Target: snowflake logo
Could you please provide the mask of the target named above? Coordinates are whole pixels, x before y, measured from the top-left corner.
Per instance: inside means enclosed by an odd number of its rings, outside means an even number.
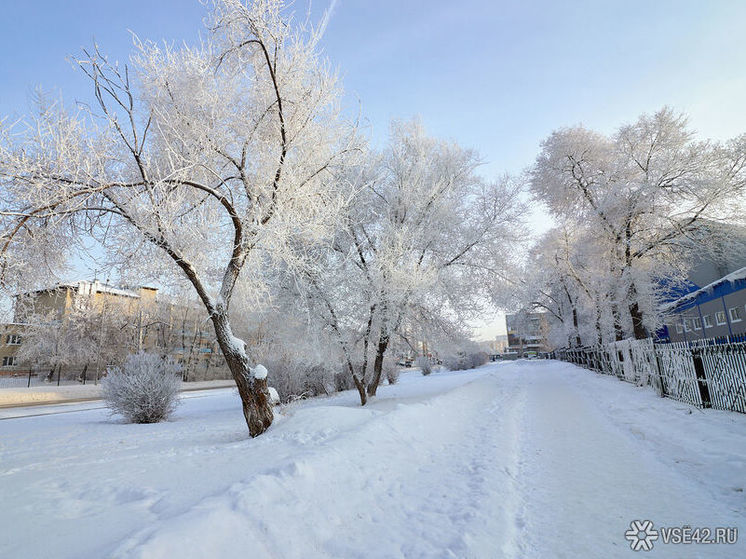
[[[658,531],[653,528],[653,522],[649,520],[635,520],[630,523],[630,529],[625,532],[625,538],[630,542],[630,546],[633,551],[648,551],[652,550],[654,541],[658,539]]]

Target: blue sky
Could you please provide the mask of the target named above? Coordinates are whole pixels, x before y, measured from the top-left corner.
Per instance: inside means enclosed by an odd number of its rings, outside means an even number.
[[[746,33],[746,1],[523,1],[503,2],[483,0],[337,0],[333,5],[322,48],[344,78],[347,106],[356,109],[359,101],[375,142],[385,139],[389,120],[419,115],[431,133],[479,150],[485,162],[482,172],[489,179],[506,171],[519,172],[532,162],[543,138],[556,128],[581,123],[606,133],[641,114],[669,105],[690,115],[690,124],[704,136],[722,140],[746,131]],[[26,2],[3,0],[0,28],[0,116],[26,112],[30,93],[35,86],[62,90],[65,100],[91,100],[89,85],[66,59],[95,40],[113,58],[125,61],[130,51],[130,29],[144,39],[193,42],[200,31],[205,10],[197,0],[130,0],[126,2],[82,0]],[[316,0],[312,9],[317,18],[331,3]],[[305,10],[305,0],[296,0],[296,9]]]
[[[323,44],[326,54],[342,73],[350,107],[360,101],[376,141],[385,137],[389,119],[420,115],[431,133],[453,139],[480,152],[486,162],[483,173],[490,178],[504,171],[516,172],[532,162],[540,141],[557,127],[581,123],[604,131],[667,104],[690,114],[692,124],[704,137],[727,138],[746,130],[746,113],[741,105],[746,97],[746,41],[742,26],[746,18],[746,1],[503,2],[480,0],[336,0]],[[66,100],[90,100],[90,87],[65,59],[96,39],[112,57],[125,61],[130,51],[130,29],[146,39],[193,42],[200,30],[204,9],[197,0],[132,0],[124,2],[82,0],[25,2],[5,0],[0,33],[0,115],[24,112],[33,86],[62,90]],[[314,1],[313,12],[320,14],[330,1]],[[296,6],[303,10],[304,0],[296,0]]]

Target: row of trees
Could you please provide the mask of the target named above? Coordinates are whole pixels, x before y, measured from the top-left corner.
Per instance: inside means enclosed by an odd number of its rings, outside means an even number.
[[[519,296],[524,307],[548,311],[555,320],[554,343],[573,346],[618,340],[630,335],[644,339],[661,326],[664,317],[660,305],[680,287],[694,261],[730,243],[733,223],[743,223],[746,179],[746,134],[723,144],[696,138],[685,117],[666,107],[652,115],[645,115],[608,136],[580,127],[557,130],[543,142],[541,151],[526,177],[535,199],[544,203],[557,223],[534,247]]]
[[[340,89],[337,77],[318,53],[319,32],[307,23],[295,22],[280,0],[217,0],[212,7],[206,37],[195,47],[136,42],[131,64],[121,66],[110,61],[95,47],[77,62],[92,84],[97,106],[69,112],[63,105],[40,100],[37,115],[0,129],[0,277],[6,290],[25,289],[58,273],[72,255],[96,242],[106,255],[106,266],[166,285],[175,273],[194,291],[212,323],[215,337],[238,388],[250,435],[259,435],[271,424],[273,416],[265,376],[251,374],[252,346],[233,334],[260,315],[276,337],[292,325],[305,325],[304,339],[319,339],[316,351],[342,363],[360,393],[361,403],[376,392],[391,343],[413,343],[412,336],[458,342],[463,324],[494,292],[494,277],[506,266],[506,249],[520,234],[518,188],[506,179],[490,185],[476,175],[477,155],[454,144],[428,137],[417,122],[394,123],[387,148],[374,151],[339,109]]]
[[[426,339],[442,348],[444,342],[467,338],[459,330],[465,319],[474,317],[492,292],[496,272],[504,268],[522,209],[516,186],[507,180],[487,185],[475,172],[479,162],[475,154],[454,144],[428,137],[418,122],[393,123],[388,145],[379,153],[371,150],[346,171],[356,194],[330,244],[318,252],[315,264],[293,279],[290,297],[303,297],[314,321],[331,331],[344,357],[345,365],[358,390],[363,405],[368,395],[375,395],[382,376],[384,358],[394,338],[412,347],[415,341]]]

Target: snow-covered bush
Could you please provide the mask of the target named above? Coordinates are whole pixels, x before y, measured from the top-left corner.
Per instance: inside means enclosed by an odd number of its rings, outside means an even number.
[[[280,359],[264,358],[268,369],[272,370],[272,384],[279,394],[281,400],[285,402],[300,397],[309,397],[332,393],[337,390],[336,371],[327,365],[318,363],[314,364],[300,359],[286,357]]]
[[[155,354],[141,352],[127,356],[123,367],[113,367],[102,383],[103,395],[107,406],[112,412],[124,416],[127,421],[134,423],[153,423],[166,419],[174,410],[178,403],[178,396],[181,379],[179,366],[169,359],[165,359]]]
[[[389,359],[385,359],[383,365],[383,372],[386,379],[389,385],[397,384],[400,372],[400,369],[397,363],[393,360]]]
[[[458,353],[446,356],[443,361],[444,366],[449,370],[453,371],[469,369],[466,358],[466,354],[462,353]]]
[[[488,361],[489,357],[485,352],[459,352],[454,355],[450,355],[444,360],[444,364],[448,369],[453,371],[464,370],[475,368],[484,364]]]
[[[420,368],[422,375],[426,376],[432,374],[432,365],[429,358],[425,356],[419,356],[416,361],[416,366]]]
[[[471,362],[471,368],[475,368],[485,364],[489,361],[489,356],[486,352],[481,351],[469,354],[469,358]]]
[[[343,391],[353,389],[355,386],[352,378],[347,370],[343,370],[334,374],[334,383],[335,391]]]

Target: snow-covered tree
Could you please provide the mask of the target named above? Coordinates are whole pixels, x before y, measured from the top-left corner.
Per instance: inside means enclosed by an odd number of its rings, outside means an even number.
[[[571,223],[555,227],[542,236],[529,253],[528,261],[516,290],[514,306],[549,313],[551,328],[550,340],[553,344],[575,346],[591,344],[614,339],[617,333],[611,329],[613,300],[617,290],[614,278],[605,267],[606,262],[599,250],[592,229],[581,224]]]
[[[676,279],[683,276],[689,261],[692,238],[707,241],[701,233],[703,223],[736,219],[740,205],[733,202],[742,197],[746,180],[746,135],[723,144],[697,140],[687,125],[686,118],[665,107],[653,115],[643,115],[634,123],[623,126],[610,137],[579,127],[555,131],[542,143],[542,150],[529,174],[531,191],[562,221],[575,223],[592,231],[596,253],[606,262],[599,267],[612,282],[608,287],[618,333],[622,327],[623,313],[628,315],[634,337],[643,338],[659,325],[658,302],[663,278]]]
[[[521,234],[520,216],[523,210],[517,185],[507,179],[488,184],[476,172],[479,162],[476,154],[457,145],[428,136],[419,121],[393,122],[388,145],[379,153],[370,153],[347,177],[356,195],[333,247],[324,257],[324,266],[307,275],[305,291],[311,305],[334,333],[345,355],[346,366],[352,376],[364,405],[367,395],[375,395],[381,380],[385,356],[393,340],[403,335],[404,328],[421,317],[437,323],[436,317],[445,317],[456,322],[472,317],[491,296],[497,279],[504,270]]]
[[[136,324],[128,314],[117,312],[117,308],[109,308],[105,305],[93,305],[90,298],[77,298],[62,317],[54,313],[47,315],[32,314],[26,317],[28,324],[24,337],[25,341],[17,355],[19,360],[28,364],[35,369],[49,369],[49,377],[53,376],[56,369],[60,378],[98,379],[102,370],[108,365],[121,365],[127,353],[137,350],[136,336],[137,332]]]
[[[71,339],[65,329],[61,328],[59,323],[51,320],[46,317],[36,317],[34,325],[28,328],[24,335],[24,342],[19,349],[16,356],[20,362],[28,364],[30,368],[38,370],[49,369],[45,379],[51,381],[55,372],[62,374],[62,369],[74,362],[72,348],[68,345]]]
[[[136,42],[130,65],[113,64],[94,47],[77,62],[91,82],[98,105],[91,111],[68,112],[59,104],[42,104],[37,115],[0,130],[0,268],[4,287],[24,285],[31,272],[57,271],[71,251],[95,239],[119,265],[143,267],[161,278],[175,271],[193,288],[211,319],[217,341],[236,382],[250,434],[255,437],[269,427],[273,416],[265,380],[251,375],[244,342],[233,335],[229,311],[235,291],[257,289],[278,262],[301,269],[306,265],[304,255],[293,250],[297,243],[323,239],[333,228],[347,197],[335,179],[354,138],[354,130],[338,114],[339,89],[335,75],[317,53],[318,32],[293,22],[281,0],[256,0],[247,5],[238,0],[217,0],[212,7],[206,37],[195,47]]]

